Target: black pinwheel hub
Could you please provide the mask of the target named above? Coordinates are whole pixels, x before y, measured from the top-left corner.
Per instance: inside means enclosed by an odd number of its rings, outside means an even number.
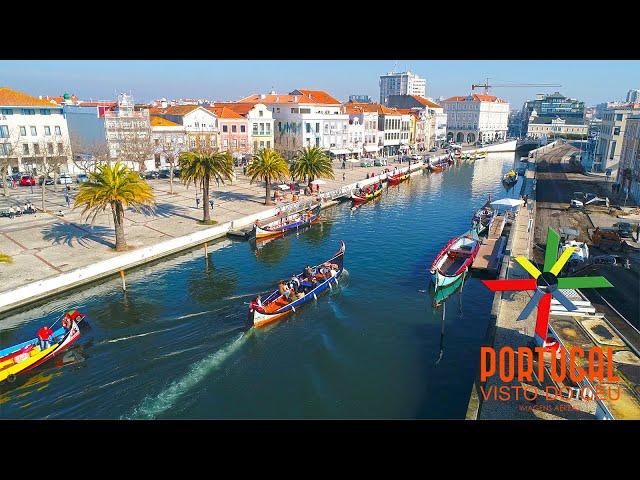
[[[557,276],[550,272],[544,272],[537,278],[536,282],[537,288],[544,293],[552,293],[558,289],[558,280]]]

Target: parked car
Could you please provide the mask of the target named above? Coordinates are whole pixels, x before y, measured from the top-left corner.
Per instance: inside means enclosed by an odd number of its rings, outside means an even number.
[[[375,159],[374,162],[374,166],[387,166],[388,164],[386,159]]]
[[[170,170],[168,169],[162,169],[157,173],[159,174],[158,178],[167,179],[165,178],[170,178]]]
[[[67,173],[64,173],[60,174],[58,181],[59,184],[69,184],[73,183],[72,177]]]
[[[180,178],[181,174],[181,170],[179,169],[174,169],[174,178]]]
[[[370,160],[362,160],[360,164],[361,167],[371,167],[375,164]]]
[[[35,178],[31,175],[23,175],[20,177],[19,184],[22,186],[35,186],[36,182]]]
[[[89,179],[88,175],[85,173],[81,173],[76,176],[76,183],[83,183],[88,181]]]
[[[147,179],[155,179],[159,178],[159,173],[155,171],[149,171],[144,174],[144,178]]]
[[[39,185],[41,185],[44,183],[47,185],[53,185],[54,183],[54,179],[48,176],[47,175],[46,180],[44,176],[40,176],[39,179]]]
[[[633,231],[632,226],[630,223],[626,222],[619,222],[613,225],[618,229],[618,234],[623,238],[631,238],[633,237],[632,233]]]

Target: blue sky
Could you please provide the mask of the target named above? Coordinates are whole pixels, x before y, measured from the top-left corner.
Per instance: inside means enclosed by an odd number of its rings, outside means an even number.
[[[345,101],[350,93],[363,93],[378,99],[378,75],[394,69],[403,70],[407,68],[427,79],[427,95],[434,98],[468,94],[472,83],[478,83],[488,76],[493,83],[551,83],[563,85],[558,89],[563,94],[583,100],[589,105],[611,100],[622,100],[630,88],[640,88],[640,61],[463,61],[424,60],[416,61],[344,61],[295,61],[249,60],[235,61],[75,61],[0,61],[0,86],[6,86],[35,95],[60,95],[64,92],[74,93],[83,99],[112,99],[119,91],[131,91],[138,102],[162,97],[171,98],[189,97],[219,100],[235,100],[252,93],[266,92],[272,88],[283,94],[296,88],[322,89]],[[518,108],[537,92],[556,90],[555,88],[497,88],[491,91]]]

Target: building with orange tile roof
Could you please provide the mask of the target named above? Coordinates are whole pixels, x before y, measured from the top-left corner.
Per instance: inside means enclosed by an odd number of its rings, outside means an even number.
[[[215,105],[206,107],[206,109],[214,113],[218,120],[219,142],[219,148],[223,151],[231,151],[235,156],[239,156],[250,153],[251,147],[249,143],[249,124],[246,118],[225,105]]]
[[[454,96],[442,101],[447,118],[447,139],[458,144],[474,144],[478,142],[492,142],[505,140],[507,136],[509,112],[509,104],[504,100],[492,95],[484,94],[474,94],[466,96]]]
[[[72,156],[68,125],[61,106],[54,101],[38,98],[7,87],[0,87],[0,167],[2,172],[27,172],[39,175],[46,169],[48,174],[57,174],[69,171],[72,166]],[[55,166],[56,172],[51,172],[46,166]]]
[[[384,133],[378,130],[378,105],[367,103],[349,102],[344,105],[344,110],[349,116],[349,120],[350,126],[361,126],[362,132],[362,155],[365,157],[372,157],[382,153],[384,145]],[[356,143],[356,147],[361,146]]]
[[[253,154],[264,148],[272,148],[275,146],[274,137],[274,121],[272,113],[265,104],[249,102],[238,102],[236,103],[215,103],[215,107],[225,107],[232,110],[246,119],[248,123],[248,129],[249,137],[248,141],[249,147],[249,153]]]
[[[334,157],[340,159],[356,155],[353,144],[349,142],[348,122],[350,117],[343,111],[341,103],[335,98],[326,92],[320,90],[298,89],[285,94],[280,94],[272,91],[268,94],[255,94],[241,99],[236,103],[263,103],[273,115],[274,123],[274,140],[275,146],[286,158],[292,158],[301,148],[317,146],[326,149]]]
[[[416,135],[420,139],[424,138],[424,141],[418,141],[418,150],[428,150],[435,146],[441,146],[446,140],[446,114],[442,106],[431,100],[418,95],[390,95],[387,100],[387,104],[392,107],[403,108],[407,108],[421,112],[423,125],[418,125]]]

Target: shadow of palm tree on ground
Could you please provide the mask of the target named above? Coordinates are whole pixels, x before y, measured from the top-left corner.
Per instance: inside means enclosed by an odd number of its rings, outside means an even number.
[[[111,248],[115,247],[114,232],[112,228],[101,226],[80,225],[72,222],[67,223],[54,223],[46,226],[42,229],[43,239],[51,242],[56,245],[64,244],[71,247],[75,247],[74,242],[83,247],[89,247],[92,241]]]

